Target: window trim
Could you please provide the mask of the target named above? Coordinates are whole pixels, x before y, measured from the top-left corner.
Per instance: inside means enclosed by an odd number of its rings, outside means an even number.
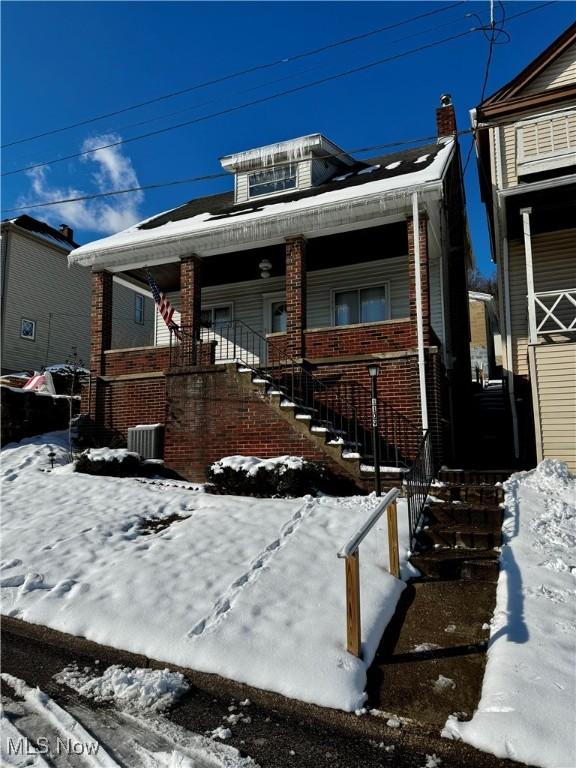
[[[145,325],[145,299],[144,295],[139,293],[134,293],[134,322],[139,325]],[[141,319],[137,319],[139,314],[141,315]]]
[[[272,318],[271,314],[272,304],[276,302],[286,302],[286,293],[284,289],[280,291],[270,292],[262,294],[263,306],[263,325],[264,335],[267,336],[285,335],[286,331],[272,332]]]
[[[293,161],[293,163],[273,165],[268,168],[255,169],[251,171],[246,171],[246,185],[247,199],[250,200],[282,195],[296,191],[300,188],[300,161]],[[265,193],[258,195],[251,194],[250,185],[250,176],[268,170],[273,170],[280,165],[289,165],[287,166],[293,165],[295,168],[295,172],[294,176],[295,180],[295,186],[290,188],[281,190],[274,192]]]
[[[376,284],[372,283],[339,287],[331,289],[331,320],[333,328],[352,327],[369,324],[375,324],[391,320],[391,304],[390,281],[383,281]],[[359,294],[363,289],[385,288],[385,293],[386,311],[385,316],[382,320],[372,321],[362,321],[361,319],[356,323],[352,323],[341,325],[336,325],[336,294],[341,293],[357,291],[359,300],[358,307],[360,310],[360,299]]]
[[[20,332],[20,338],[24,339],[28,341],[36,342],[37,322],[35,319],[21,317]],[[32,323],[33,329],[33,336],[24,335],[23,330],[23,322]]]

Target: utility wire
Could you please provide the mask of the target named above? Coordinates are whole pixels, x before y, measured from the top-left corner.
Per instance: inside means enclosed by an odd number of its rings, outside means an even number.
[[[290,95],[360,72],[365,71],[380,65],[412,55],[431,48],[446,44],[474,33],[479,28],[473,27],[463,32],[396,54],[307,83],[282,91],[180,123],[133,137],[116,141],[88,150],[83,151],[9,171],[2,173],[2,177],[29,171],[39,167],[44,167],[76,158],[89,155],[101,150],[137,141],[201,122]]]
[[[124,189],[90,194],[18,207],[1,209],[6,213],[60,205],[68,203],[83,201],[161,188],[224,178],[230,178],[230,173],[226,172],[213,173],[215,174],[202,175],[164,182],[153,183]],[[318,159],[338,157],[345,155],[357,155],[378,150],[436,141],[438,135],[433,135],[407,140],[402,140],[337,152],[323,155],[317,155]],[[474,132],[471,128],[466,130],[458,131],[453,136],[469,135]],[[284,165],[289,163],[281,163],[277,165]]]
[[[100,150],[129,143],[218,117],[295,93],[362,71],[381,65],[388,62],[412,55],[421,51],[444,44],[478,31],[485,31],[486,27],[472,27],[467,31],[391,56],[314,81],[264,97],[187,121],[133,137],[117,141],[88,150],[5,172],[1,175],[2,177],[28,171],[38,167],[44,167],[94,153]],[[533,7],[509,17],[507,21],[535,12],[556,3],[560,0],[549,0],[549,2]]]
[[[208,106],[221,103],[227,101],[226,97],[222,98],[212,99],[189,106],[185,108],[162,114],[143,120],[134,123],[126,124],[110,129],[116,132],[142,126],[199,109],[204,106]],[[235,91],[235,96],[253,92],[289,80],[329,67],[331,63],[326,63],[317,65],[295,73],[291,73],[245,89]],[[465,17],[460,17],[444,23],[435,25],[395,40],[389,43],[396,43],[433,32],[439,29],[460,24],[465,20]],[[20,157],[14,162],[23,162],[25,158]]]
[[[320,47],[262,64],[250,67],[216,78],[206,81],[141,102],[71,124],[53,129],[31,136],[19,139],[3,144],[0,148],[5,148],[41,138],[95,122],[163,101],[194,91],[234,79],[249,74],[275,67],[279,65],[289,63],[320,54],[325,51],[330,50],[356,42],[431,16],[438,14],[465,4],[468,0],[459,0],[459,1],[412,17],[347,38],[335,41]]]

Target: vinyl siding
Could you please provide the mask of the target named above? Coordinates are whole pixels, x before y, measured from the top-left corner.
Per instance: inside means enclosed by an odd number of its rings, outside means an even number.
[[[43,366],[63,362],[70,357],[72,345],[77,347],[79,357],[87,364],[89,357],[90,311],[90,272],[86,268],[75,266],[68,268],[67,253],[37,238],[11,230],[9,234],[9,249],[6,275],[2,359],[2,369],[8,371],[39,369]],[[36,336],[34,340],[20,338],[21,318],[36,320]]]
[[[576,260],[576,228],[532,236],[534,275],[534,287],[536,292],[575,288]],[[528,311],[525,257],[523,240],[516,240],[509,243],[510,306],[511,310],[513,367],[514,372],[521,375],[528,375],[527,347],[528,343]]]
[[[524,173],[538,172],[549,168],[566,168],[567,174],[574,166],[574,156],[576,152],[576,109],[557,112],[550,110],[548,117],[535,116],[532,122],[529,115],[523,115],[515,122],[503,127],[500,134],[502,158],[502,188],[518,185],[518,161],[525,163],[539,161],[539,165],[527,165],[522,169]]]
[[[113,289],[113,304],[112,349],[146,346],[153,344],[154,334],[154,325],[155,305],[152,298],[144,297],[144,324],[137,323],[135,319],[135,299],[136,293],[124,285],[114,282]]]
[[[572,472],[576,472],[576,342],[538,345],[534,347],[538,406],[540,423],[535,426],[540,433],[543,458],[556,458],[567,463]]]
[[[408,276],[408,256],[367,263],[309,272],[307,283],[307,328],[320,328],[332,325],[332,292],[342,288],[378,285],[389,282],[391,301],[391,319],[399,319],[409,317]],[[284,291],[284,277],[202,288],[202,306],[233,304],[233,319],[241,321],[260,334],[264,333],[264,303],[266,294],[280,293]],[[156,344],[169,344],[169,333],[162,320],[156,318]],[[180,293],[167,295],[176,310],[180,309]],[[180,322],[179,310],[174,314],[175,322]]]
[[[445,331],[442,321],[442,303],[440,259],[431,259],[429,266],[429,289],[430,311],[430,319],[432,328],[442,343],[445,344]]]
[[[521,96],[539,93],[570,84],[576,83],[576,44],[573,44],[528,85],[521,92]]]

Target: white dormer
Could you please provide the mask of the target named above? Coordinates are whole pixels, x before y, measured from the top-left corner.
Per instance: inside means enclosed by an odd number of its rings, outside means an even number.
[[[235,202],[238,203],[310,188],[320,184],[339,170],[354,165],[354,159],[344,152],[336,145],[319,133],[306,136],[233,154],[221,158],[221,164],[224,169],[235,174]]]

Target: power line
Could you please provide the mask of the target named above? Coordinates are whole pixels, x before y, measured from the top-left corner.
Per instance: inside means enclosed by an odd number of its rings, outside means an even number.
[[[227,100],[226,98],[218,98],[191,105],[182,109],[158,115],[147,119],[110,129],[114,131],[120,131],[145,125],[164,119],[199,109],[204,106],[221,103]],[[296,73],[292,73],[248,88],[236,91],[234,95],[237,96],[266,88],[273,85],[305,75],[331,65],[326,63],[311,67]],[[389,43],[396,43],[433,32],[438,29],[443,28],[457,24],[461,24],[465,17],[460,17],[457,19],[453,19],[448,22],[435,25],[395,40]],[[24,158],[18,158],[17,162],[22,162]]]
[[[316,55],[325,51],[353,43],[431,16],[438,14],[465,4],[468,0],[459,0],[459,1],[412,17],[347,38],[335,41],[320,47],[262,64],[250,67],[216,78],[206,81],[110,112],[106,113],[71,124],[53,129],[31,136],[19,139],[3,144],[0,148],[5,148],[41,138],[95,122],[166,100],[197,90],[280,65],[292,62]]]
[[[151,137],[237,111],[309,89],[374,67],[418,53],[422,51],[460,39],[475,32],[479,29],[474,27],[465,31],[376,61],[346,70],[342,72],[263,97],[180,123],[133,137],[116,141],[88,150],[82,151],[51,160],[34,164],[2,173],[2,177],[29,171],[39,167],[44,167],[79,157],[87,156],[101,150],[129,143]]]
[[[44,167],[79,157],[86,156],[98,151],[151,137],[237,111],[311,88],[362,71],[447,43],[478,31],[486,31],[485,27],[480,26],[471,28],[464,32],[438,40],[398,54],[391,56],[314,81],[264,97],[187,121],[133,137],[124,139],[84,151],[5,172],[1,176],[6,176],[24,172],[40,167]],[[540,10],[556,3],[560,0],[549,0],[549,2],[533,7],[509,17],[508,21],[515,19]]]
[[[226,172],[217,173],[155,183],[106,192],[97,193],[11,208],[3,209],[4,213],[28,210],[35,208],[40,208],[125,194],[198,182],[213,180],[221,178],[230,178],[230,174]],[[357,155],[377,150],[435,141],[439,138],[434,135],[407,140],[396,141],[364,147],[323,155],[318,155],[318,159],[337,157],[343,155]],[[472,129],[456,131],[455,136],[467,135],[474,133]]]

